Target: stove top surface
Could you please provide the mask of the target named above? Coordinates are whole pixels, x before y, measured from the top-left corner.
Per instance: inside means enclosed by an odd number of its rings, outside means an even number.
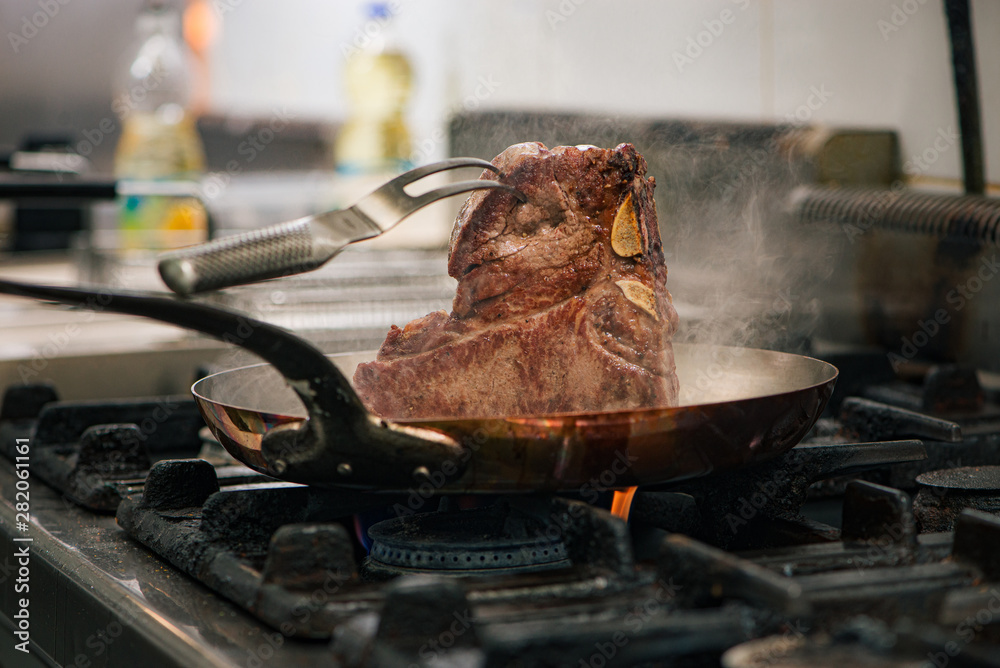
[[[325,490],[271,480],[234,463],[202,432],[191,400],[167,397],[119,402],[60,402],[44,387],[9,393],[0,412],[0,540],[5,545],[0,596],[8,638],[0,663],[20,666],[18,627],[30,629],[30,655],[42,665],[257,666],[388,666],[821,665],[847,657],[862,665],[922,665],[945,657],[949,665],[1000,666],[1000,520],[994,492],[1000,444],[995,393],[959,388],[949,379],[931,401],[895,381],[879,381],[845,400],[796,449],[760,465],[636,492],[627,524],[608,512],[610,489],[583,497],[543,495],[446,497]],[[936,378],[970,378],[964,370],[936,370]],[[31,588],[18,592],[19,577]]]

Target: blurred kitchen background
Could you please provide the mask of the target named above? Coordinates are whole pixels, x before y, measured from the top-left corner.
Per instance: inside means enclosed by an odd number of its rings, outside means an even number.
[[[810,351],[816,338],[903,350],[948,291],[976,273],[983,248],[927,278],[916,268],[940,255],[938,245],[908,231],[886,231],[862,216],[861,223],[806,224],[794,213],[797,186],[893,188],[959,195],[963,192],[963,156],[948,26],[943,0],[508,0],[400,0],[376,5],[360,0],[179,0],[192,82],[189,109],[206,157],[197,179],[217,237],[351,202],[388,173],[455,154],[491,158],[515,141],[541,140],[550,145],[631,141],[645,154],[658,183],[657,199],[671,283],[689,338]],[[55,136],[90,162],[81,178],[112,175],[124,120],[114,106],[121,74],[129,66],[142,0],[5,0],[0,7],[0,143],[8,153]],[[376,343],[387,326],[448,305],[454,284],[443,275],[446,240],[460,201],[436,204],[382,241],[347,253],[314,276],[229,291],[219,300],[302,331],[325,331],[336,347]],[[348,87],[350,57],[390,39],[412,69],[401,104],[410,148],[398,163],[359,175],[344,156],[345,127],[359,111]],[[149,252],[132,269],[113,233],[120,227],[121,202],[89,203],[77,231],[54,243],[68,247],[73,271],[56,274],[53,263],[22,273],[32,279],[101,282],[159,289]],[[997,194],[1000,168],[1000,2],[971,1],[987,194]],[[908,357],[961,357],[995,369],[1000,341],[996,287],[985,280],[958,324]],[[17,221],[40,202],[0,201],[0,257],[7,268],[29,266],[51,239],[33,246],[22,238],[32,230]],[[289,304],[314,304],[290,317]],[[361,77],[365,96],[379,82]],[[328,335],[331,330],[351,330],[346,339]]]
[[[957,128],[945,19],[940,0],[717,0],[713,1],[629,0],[512,0],[501,3],[476,0],[398,0],[395,21],[400,44],[413,63],[415,88],[406,115],[417,148],[444,129],[449,115],[460,109],[581,112],[629,116],[780,122],[797,120],[869,128],[894,128],[898,133],[903,157],[932,145],[940,128]],[[204,68],[203,113],[229,121],[236,136],[241,123],[268,119],[278,109],[298,120],[337,126],[350,112],[344,85],[345,52],[362,45],[367,19],[362,0],[201,0],[192,4],[205,25],[197,38]],[[78,141],[112,114],[113,80],[132,41],[140,0],[51,3],[59,11],[24,44],[11,44],[9,33],[21,34],[24,21],[43,9],[41,0],[6,0],[0,7],[0,20],[7,43],[0,52],[0,142],[14,146],[29,132],[60,130]],[[987,0],[972,1],[990,182],[1000,181],[1000,4]],[[960,151],[945,151],[923,176],[957,182],[960,177]],[[728,10],[733,19],[687,63],[690,42]],[[112,133],[91,156],[96,169],[110,169],[117,132]],[[828,93],[820,103],[802,113],[814,88]],[[428,160],[445,156],[449,148],[439,140],[427,153]],[[264,167],[302,168],[291,156],[283,165],[275,158]]]

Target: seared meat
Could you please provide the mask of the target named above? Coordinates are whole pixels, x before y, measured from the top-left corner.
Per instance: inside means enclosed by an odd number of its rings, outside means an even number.
[[[522,143],[510,147],[493,160],[504,180],[528,197],[523,205],[509,193],[495,190],[474,192],[460,212],[450,241],[449,274],[459,281],[451,315],[441,311],[391,329],[374,362],[359,365],[353,380],[362,400],[374,413],[390,418],[510,416],[662,406],[675,404],[678,390],[671,341],[678,319],[666,287],[667,271],[663,259],[653,196],[654,180],[645,178],[646,162],[629,143],[607,150],[589,146],[546,148],[539,143]]]

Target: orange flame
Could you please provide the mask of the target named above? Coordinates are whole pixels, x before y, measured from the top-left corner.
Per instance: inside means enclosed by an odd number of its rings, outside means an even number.
[[[631,506],[637,487],[629,487],[622,491],[615,491],[614,494],[611,509],[611,513],[616,516],[627,522]]]

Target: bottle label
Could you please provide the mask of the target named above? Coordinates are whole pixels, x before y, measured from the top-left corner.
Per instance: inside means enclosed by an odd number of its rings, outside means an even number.
[[[172,248],[189,245],[207,240],[207,214],[202,204],[193,198],[162,195],[130,195],[121,199],[119,209],[120,247],[125,248],[144,248],[157,249]]]

